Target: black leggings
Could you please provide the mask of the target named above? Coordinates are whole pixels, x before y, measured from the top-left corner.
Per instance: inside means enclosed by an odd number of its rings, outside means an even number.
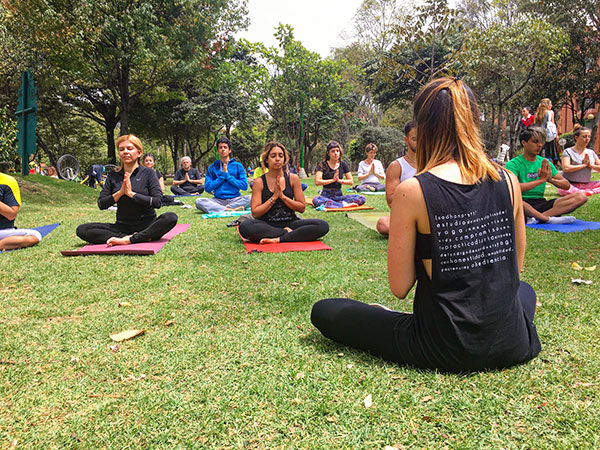
[[[78,236],[83,240],[93,244],[104,244],[112,237],[121,238],[132,234],[130,239],[131,243],[137,243],[157,240],[172,229],[177,224],[178,216],[172,212],[167,212],[144,224],[131,226],[127,224],[119,223],[112,224],[108,223],[89,223],[78,226],[76,232]]]
[[[326,337],[336,342],[366,351],[390,361],[402,363],[411,363],[403,359],[405,355],[400,355],[396,342],[400,330],[404,330],[399,334],[407,334],[408,330],[414,323],[412,314],[386,310],[382,308],[345,298],[331,298],[322,300],[314,304],[311,315],[311,320],[314,326]],[[536,294],[530,285],[521,281],[518,292],[525,315],[529,321],[533,322],[536,305]]]
[[[258,219],[251,219],[241,222],[239,229],[241,236],[257,244],[262,238],[280,238],[280,242],[304,242],[313,241],[325,235],[329,231],[329,227],[328,223],[320,219],[300,219],[282,222],[268,222]],[[294,231],[288,232],[283,227],[288,227]]]
[[[186,185],[187,186],[179,185],[171,185],[171,191],[176,195],[181,195],[202,194],[204,191],[204,186],[201,184],[197,185],[192,185],[194,186]]]

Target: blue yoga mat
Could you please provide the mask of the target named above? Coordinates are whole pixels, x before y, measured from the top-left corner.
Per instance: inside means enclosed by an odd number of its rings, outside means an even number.
[[[595,230],[600,229],[600,223],[580,220],[576,220],[572,223],[568,224],[528,224],[527,227],[543,230],[550,231],[555,231],[563,233],[577,232],[581,231],[590,230]]]
[[[56,224],[52,224],[34,228],[33,229],[37,230],[42,236],[43,237],[47,236],[50,233],[60,225],[60,223],[54,223]],[[5,253],[11,251],[15,251],[13,250],[7,250],[3,252],[0,251],[0,253]],[[21,249],[16,249],[19,250]]]
[[[60,223],[54,223],[56,224],[52,224],[34,228],[36,230],[44,237],[46,236],[60,225]]]

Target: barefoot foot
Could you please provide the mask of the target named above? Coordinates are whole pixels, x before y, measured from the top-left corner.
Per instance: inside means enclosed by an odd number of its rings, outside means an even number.
[[[262,238],[259,243],[262,244],[271,244],[280,243],[280,238]]]
[[[130,238],[132,237],[130,236],[126,236],[121,238],[113,237],[108,240],[106,244],[110,247],[112,246],[119,245],[126,245],[131,243]]]

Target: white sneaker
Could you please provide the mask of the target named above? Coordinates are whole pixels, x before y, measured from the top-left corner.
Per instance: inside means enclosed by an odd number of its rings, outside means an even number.
[[[560,217],[550,217],[549,221],[547,222],[550,224],[569,224],[573,223],[576,219],[574,216],[562,216]]]

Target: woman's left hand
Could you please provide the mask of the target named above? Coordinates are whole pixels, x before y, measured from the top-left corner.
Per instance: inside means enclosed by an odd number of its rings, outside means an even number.
[[[281,176],[279,176],[276,178],[277,188],[276,192],[278,193],[278,197],[281,198],[284,196],[283,192],[285,188],[285,178]]]

